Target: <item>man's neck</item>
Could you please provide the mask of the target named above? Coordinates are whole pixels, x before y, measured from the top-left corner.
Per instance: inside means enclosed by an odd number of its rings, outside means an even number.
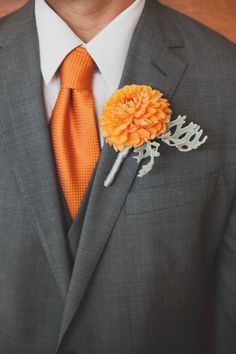
[[[85,43],[89,41],[94,37],[107,25],[117,16],[134,2],[134,0],[63,0],[47,0],[47,2],[52,8],[69,26]]]

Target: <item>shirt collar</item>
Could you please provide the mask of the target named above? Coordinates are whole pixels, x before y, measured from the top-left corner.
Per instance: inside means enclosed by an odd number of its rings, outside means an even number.
[[[129,47],[133,34],[143,10],[145,4],[145,0],[136,0],[125,10],[119,15],[90,41],[85,44],[70,28],[63,20],[60,16],[58,16],[44,0],[35,0],[35,11],[36,23],[39,40],[41,68],[43,78],[46,85],[50,82],[56,73],[61,63],[69,52],[78,46],[84,46],[89,52],[108,85],[112,91],[117,89],[120,81]]]

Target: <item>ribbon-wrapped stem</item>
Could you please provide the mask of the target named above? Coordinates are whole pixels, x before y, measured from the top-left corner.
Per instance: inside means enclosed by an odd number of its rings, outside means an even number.
[[[122,151],[118,153],[117,157],[113,166],[104,183],[105,188],[106,187],[109,187],[114,181],[117,175],[124,160],[125,160],[129,153],[131,149],[131,147],[127,147]]]

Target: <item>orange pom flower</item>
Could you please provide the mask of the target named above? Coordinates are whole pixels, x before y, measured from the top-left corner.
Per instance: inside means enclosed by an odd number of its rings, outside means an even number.
[[[166,99],[162,98],[163,94],[159,91],[151,88],[150,86],[140,85],[129,85],[115,92],[107,102],[100,117],[99,117],[101,129],[108,143],[114,147],[116,151],[121,151],[126,147],[137,147],[142,145],[147,141],[152,140],[166,132],[172,110],[169,108],[170,104]]]

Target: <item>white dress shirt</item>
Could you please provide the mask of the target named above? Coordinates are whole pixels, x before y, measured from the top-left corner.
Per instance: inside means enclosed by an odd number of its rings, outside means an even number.
[[[141,15],[145,4],[145,0],[136,0],[125,10],[120,14],[91,40],[86,44],[77,36],[57,13],[43,0],[35,0],[35,11],[36,23],[39,40],[41,70],[43,78],[43,85],[46,113],[49,121],[60,90],[60,78],[58,72],[59,67],[68,53],[78,46],[82,46],[86,48],[96,64],[97,68],[94,75],[93,82],[93,92],[97,117],[99,116],[107,99],[118,89],[125,63],[128,51],[133,34]],[[101,145],[103,143],[103,139],[100,132]]]

